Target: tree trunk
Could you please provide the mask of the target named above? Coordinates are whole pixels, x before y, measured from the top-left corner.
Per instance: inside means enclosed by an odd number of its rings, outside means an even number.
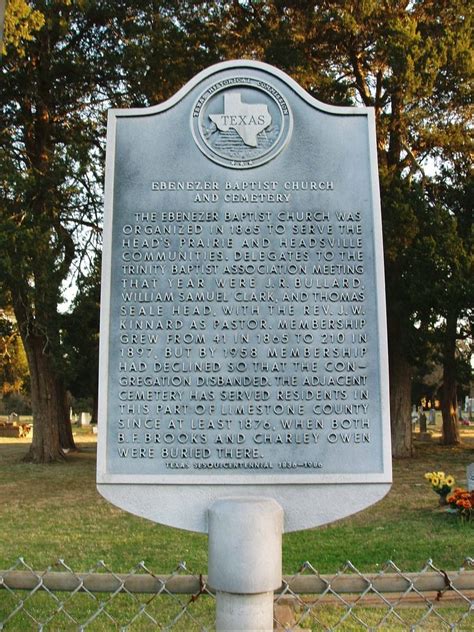
[[[41,336],[29,333],[23,340],[28,359],[31,381],[31,395],[33,415],[33,437],[30,449],[24,460],[35,463],[47,463],[64,459],[64,454],[62,450],[60,440],[58,400],[57,396],[58,392],[57,381],[52,359],[45,351],[45,341]]]
[[[97,424],[98,422],[98,393],[97,389],[95,389],[93,394],[93,398],[92,417],[91,422]]]
[[[24,460],[36,463],[47,463],[65,459],[63,448],[70,450],[75,448],[69,416],[66,393],[62,377],[58,374],[58,370],[53,356],[49,350],[55,333],[48,335],[47,327],[41,328],[38,323],[48,321],[46,317],[41,321],[38,313],[34,315],[26,299],[27,291],[19,289],[16,293],[12,292],[15,315],[27,357],[31,383],[31,400],[33,416],[33,435],[31,447]],[[50,315],[55,309],[50,309]]]
[[[457,391],[456,368],[456,344],[457,314],[453,312],[448,312],[447,317],[443,351],[443,385],[441,391],[442,431],[442,443],[445,445],[456,445],[460,443],[460,435],[457,414]]]
[[[389,321],[388,331],[389,335],[389,359],[390,393],[391,432],[392,442],[392,454],[394,458],[407,458],[412,456],[413,452],[411,411],[411,367],[403,351],[403,332],[399,320],[393,316]]]
[[[74,440],[72,430],[66,391],[63,381],[57,378],[57,395],[58,417],[59,424],[60,444],[62,449],[69,451],[77,450]]]

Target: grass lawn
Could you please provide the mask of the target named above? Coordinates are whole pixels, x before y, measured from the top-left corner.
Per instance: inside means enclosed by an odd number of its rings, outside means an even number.
[[[95,490],[95,436],[79,432],[76,438],[81,452],[69,455],[68,462],[45,466],[21,463],[21,458],[28,448],[28,440],[0,439],[0,568],[10,568],[20,556],[36,569],[44,569],[61,557],[77,572],[88,571],[102,559],[114,572],[126,572],[142,560],[156,573],[170,572],[184,559],[191,572],[205,574],[207,566],[207,536],[162,526],[128,514],[106,502]],[[284,537],[283,560],[285,573],[293,574],[306,559],[322,573],[336,572],[347,559],[362,571],[376,571],[390,558],[405,572],[420,570],[429,558],[438,568],[455,569],[461,566],[465,557],[474,556],[474,524],[461,522],[438,507],[438,498],[423,477],[425,471],[442,470],[455,476],[458,485],[466,486],[466,465],[474,461],[474,428],[463,431],[463,445],[455,448],[443,448],[435,439],[430,443],[416,443],[416,456],[409,460],[396,461],[394,465],[394,482],[391,492],[378,504],[354,516],[324,527],[290,534]]]

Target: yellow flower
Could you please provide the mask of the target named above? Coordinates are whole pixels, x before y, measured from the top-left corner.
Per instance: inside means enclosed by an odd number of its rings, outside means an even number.
[[[437,475],[440,479],[444,479],[445,477],[445,473],[443,471],[439,471],[436,473]]]
[[[427,480],[431,480],[432,476],[432,473],[430,472],[426,472],[424,476]]]
[[[437,487],[438,486],[440,481],[439,480],[438,476],[433,476],[431,480],[431,484],[435,487]]]
[[[455,480],[453,476],[450,475],[446,477],[445,482],[447,486],[451,487],[455,484]]]

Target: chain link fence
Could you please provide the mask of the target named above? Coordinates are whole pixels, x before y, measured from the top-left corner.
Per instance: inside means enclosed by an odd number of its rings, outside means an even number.
[[[158,576],[142,561],[126,574],[115,573],[102,560],[86,573],[75,572],[62,559],[44,571],[35,570],[23,559],[19,559],[10,569],[0,572],[0,630],[25,632],[29,630],[48,631],[74,630],[92,632],[116,630],[210,631],[214,629],[215,599],[212,590],[206,586],[206,576],[191,574],[183,561],[172,574]],[[349,561],[334,575],[322,575],[307,561],[294,576],[285,576],[280,590],[275,593],[275,630],[284,631],[337,631],[375,630],[380,631],[413,630],[434,631],[439,630],[474,631],[474,559],[468,557],[457,571],[447,571],[437,568],[430,559],[418,573],[405,573],[390,561],[376,574],[362,573]]]

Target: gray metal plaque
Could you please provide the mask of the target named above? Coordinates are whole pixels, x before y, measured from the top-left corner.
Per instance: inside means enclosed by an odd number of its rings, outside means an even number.
[[[106,215],[103,264],[98,472],[99,491],[121,507],[161,522],[206,531],[205,509],[217,497],[247,494],[273,496],[284,506],[289,530],[327,522],[372,504],[388,491],[391,478],[387,361],[381,231],[373,113],[371,109],[330,107],[313,99],[283,72],[262,63],[244,61],[219,64],[201,73],[166,103],[146,109],[112,110],[109,115],[106,180]],[[322,509],[336,487],[346,500],[344,508]],[[300,507],[308,501],[318,507]]]

